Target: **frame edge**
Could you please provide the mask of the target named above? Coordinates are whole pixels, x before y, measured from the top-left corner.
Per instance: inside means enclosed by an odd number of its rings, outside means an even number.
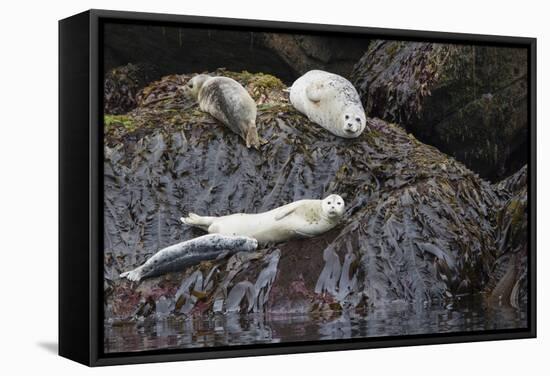
[[[58,52],[59,86],[59,207],[59,250],[59,281],[58,326],[59,355],[83,364],[89,365],[88,317],[90,308],[88,289],[90,281],[89,266],[89,241],[88,226],[90,221],[89,210],[87,206],[89,157],[87,151],[89,134],[88,123],[89,113],[88,102],[89,98],[88,83],[89,52],[88,48],[89,28],[89,11],[59,21],[58,28],[59,48]]]
[[[210,17],[115,11],[92,9],[83,13],[60,21],[60,110],[60,181],[60,287],[60,323],[60,355],[90,366],[103,366],[107,365],[204,359],[347,350],[419,345],[443,344],[511,339],[536,338],[536,42],[536,38],[499,36],[393,29],[372,28],[357,26],[344,26],[276,21],[267,21]],[[418,38],[447,41],[474,41],[480,43],[510,43],[529,48],[530,64],[530,159],[529,198],[531,203],[529,216],[531,229],[530,238],[531,263],[530,288],[530,327],[523,332],[488,334],[481,336],[473,334],[450,337],[383,339],[359,342],[330,343],[319,345],[311,345],[294,343],[289,346],[249,349],[238,348],[226,350],[187,353],[181,352],[170,354],[156,354],[104,357],[99,356],[98,332],[102,324],[97,311],[100,278],[97,253],[98,241],[98,219],[99,191],[98,178],[100,150],[98,108],[99,59],[98,55],[99,45],[98,31],[99,19],[119,18],[134,21],[142,20],[202,24],[212,24],[245,27],[266,27],[284,30],[319,31],[385,35],[392,38],[405,34]],[[62,178],[62,171],[69,172],[63,164],[61,149],[62,129],[71,128],[62,117],[62,70],[61,25],[85,14],[88,34],[88,68],[87,112],[86,125],[89,138],[85,149],[89,153],[86,168],[87,177],[88,209],[89,224],[86,229],[88,238],[87,254],[88,298],[89,309],[83,315],[88,319],[86,327],[88,334],[86,357],[82,358],[62,350],[62,328],[61,302],[66,292],[62,294],[61,272],[62,258],[61,238],[63,238],[61,201],[63,196],[61,186],[70,180]],[[74,225],[65,218],[63,222],[64,229]],[[71,309],[72,314],[76,316],[80,315],[80,309]],[[81,87],[75,92],[83,93]],[[65,258],[67,251],[64,247],[63,252]]]

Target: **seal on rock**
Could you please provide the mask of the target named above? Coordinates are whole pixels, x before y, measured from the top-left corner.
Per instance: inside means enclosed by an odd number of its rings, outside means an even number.
[[[242,138],[246,143],[247,148],[254,147],[259,150],[260,144],[260,140],[257,132],[256,123],[257,110],[255,101],[251,97],[245,88],[236,81],[230,78],[218,76],[214,77],[204,74],[199,74],[190,79],[187,84],[187,88],[189,92],[198,102],[201,110],[208,113],[228,127]]]
[[[311,120],[337,136],[345,138],[355,138],[360,136],[366,125],[366,116],[358,93],[354,86],[345,78],[335,74],[319,70],[313,70],[306,73],[296,80],[290,89],[290,101],[297,110],[305,115]]]
[[[200,228],[211,233],[218,233],[228,235],[237,235],[250,237],[255,239],[261,244],[282,242],[297,238],[313,237],[326,232],[335,227],[340,221],[344,213],[344,201],[339,195],[333,194],[322,200],[300,200],[263,213],[253,214],[238,213],[219,217],[207,216],[200,216],[191,212],[187,217],[182,217],[181,221],[186,224]]]
[[[133,270],[121,274],[119,278],[126,278],[132,281],[138,282],[143,278],[156,276],[171,272],[179,271],[186,267],[193,265],[205,260],[210,260],[222,258],[228,255],[243,251],[249,252],[256,250],[258,243],[255,239],[244,236],[228,236],[220,234],[210,234],[169,246],[159,251],[145,262],[144,264]]]

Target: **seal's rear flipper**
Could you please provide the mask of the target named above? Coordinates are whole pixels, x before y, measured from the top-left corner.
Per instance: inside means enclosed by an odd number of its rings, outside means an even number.
[[[325,90],[325,88],[323,84],[316,82],[315,82],[308,85],[305,90],[306,95],[309,100],[315,103],[319,102],[322,98],[324,94]]]
[[[246,137],[246,144],[247,148],[253,147],[258,150],[261,144],[255,125],[248,127]]]
[[[190,214],[186,217],[181,217],[180,220],[184,223],[188,225],[200,228],[206,231],[208,231],[209,226],[213,223],[215,217],[201,216],[198,215],[194,213],[188,213]]]

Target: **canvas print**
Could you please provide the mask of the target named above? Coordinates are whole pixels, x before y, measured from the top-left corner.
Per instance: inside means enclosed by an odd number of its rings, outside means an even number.
[[[288,343],[302,343],[401,336],[485,332],[528,328],[528,152],[528,49],[501,46],[376,39],[364,35],[316,34],[177,25],[118,23],[114,21],[102,25],[103,227],[103,349],[105,354]]]

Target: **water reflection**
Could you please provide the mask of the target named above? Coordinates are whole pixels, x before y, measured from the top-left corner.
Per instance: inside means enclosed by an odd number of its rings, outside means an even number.
[[[337,339],[454,332],[500,329],[523,328],[527,326],[526,314],[510,307],[484,308],[478,300],[466,303],[462,302],[458,307],[441,306],[417,307],[396,303],[370,310],[365,314],[347,313],[333,314],[329,317],[308,315],[278,315],[266,313],[247,314],[231,313],[191,318],[171,318],[105,326],[105,352],[121,352],[176,348],[211,347],[216,346],[292,342]]]

